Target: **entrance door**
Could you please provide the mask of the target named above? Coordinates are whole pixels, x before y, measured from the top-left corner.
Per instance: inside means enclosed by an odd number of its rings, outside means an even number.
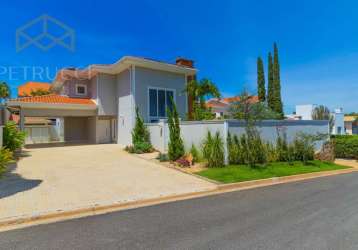
[[[97,128],[98,136],[98,143],[110,143],[111,141],[111,124],[110,120],[98,120],[98,130]]]

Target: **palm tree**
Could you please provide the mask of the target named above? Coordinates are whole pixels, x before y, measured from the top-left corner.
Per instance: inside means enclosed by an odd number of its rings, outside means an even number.
[[[186,87],[183,92],[186,92],[188,96],[188,104],[189,108],[188,113],[188,118],[193,120],[194,106],[200,106],[201,108],[205,108],[205,102],[206,98],[213,97],[219,98],[222,96],[221,95],[217,86],[212,82],[208,79],[205,78],[199,81],[195,80],[190,81],[186,86]]]
[[[314,108],[312,112],[312,119],[315,120],[327,120],[329,121],[329,125],[330,131],[331,133],[333,128],[334,122],[334,118],[330,111],[326,106],[322,105],[319,106]]]
[[[3,103],[3,101],[10,97],[11,95],[10,88],[6,82],[0,82],[0,102]]]

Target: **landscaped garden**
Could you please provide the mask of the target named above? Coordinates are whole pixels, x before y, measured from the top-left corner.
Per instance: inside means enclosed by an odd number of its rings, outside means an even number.
[[[324,171],[344,169],[349,167],[339,165],[329,162],[323,162],[316,160],[310,161],[306,164],[298,161],[292,162],[290,166],[287,162],[280,162],[270,163],[266,165],[259,165],[254,168],[250,167],[246,165],[231,165],[224,167],[209,168],[205,170],[198,172],[197,174],[204,177],[220,182],[225,183],[229,183],[246,181],[262,179],[300,174],[310,173]]]

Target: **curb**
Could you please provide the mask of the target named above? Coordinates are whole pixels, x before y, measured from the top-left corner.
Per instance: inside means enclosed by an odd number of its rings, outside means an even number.
[[[39,215],[26,217],[16,218],[0,221],[0,231],[6,231],[40,224],[44,224],[66,220],[90,216],[104,214],[111,212],[133,209],[148,206],[158,205],[160,204],[197,198],[219,194],[262,187],[312,179],[322,177],[358,172],[358,169],[348,168],[348,169],[324,171],[320,172],[303,174],[288,176],[241,182],[240,183],[220,184],[216,188],[208,190],[177,195],[134,201],[123,203],[119,203],[107,205],[96,205],[84,208],[76,209],[69,211],[60,211]]]

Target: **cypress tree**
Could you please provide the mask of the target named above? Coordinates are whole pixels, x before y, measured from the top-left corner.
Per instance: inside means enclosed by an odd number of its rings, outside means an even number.
[[[257,62],[257,81],[258,97],[260,102],[265,102],[266,98],[265,80],[264,73],[264,69],[263,60],[260,58],[262,57],[258,57]]]
[[[168,152],[168,156],[170,160],[174,161],[178,159],[185,154],[184,146],[180,133],[180,126],[179,115],[177,111],[176,105],[171,97],[172,106],[172,110],[168,109],[167,108],[168,118],[169,135]]]
[[[273,61],[271,53],[271,51],[268,56],[268,90],[267,97],[268,107],[272,110],[274,111],[275,109],[275,96],[274,89],[275,91],[274,85],[273,66]]]
[[[281,91],[280,74],[280,69],[278,52],[278,48],[276,43],[274,43],[274,50],[273,69],[273,80],[274,92],[273,90],[274,96],[274,101],[273,110],[279,114],[280,114],[283,119],[284,116],[283,111],[283,107],[281,95]]]

